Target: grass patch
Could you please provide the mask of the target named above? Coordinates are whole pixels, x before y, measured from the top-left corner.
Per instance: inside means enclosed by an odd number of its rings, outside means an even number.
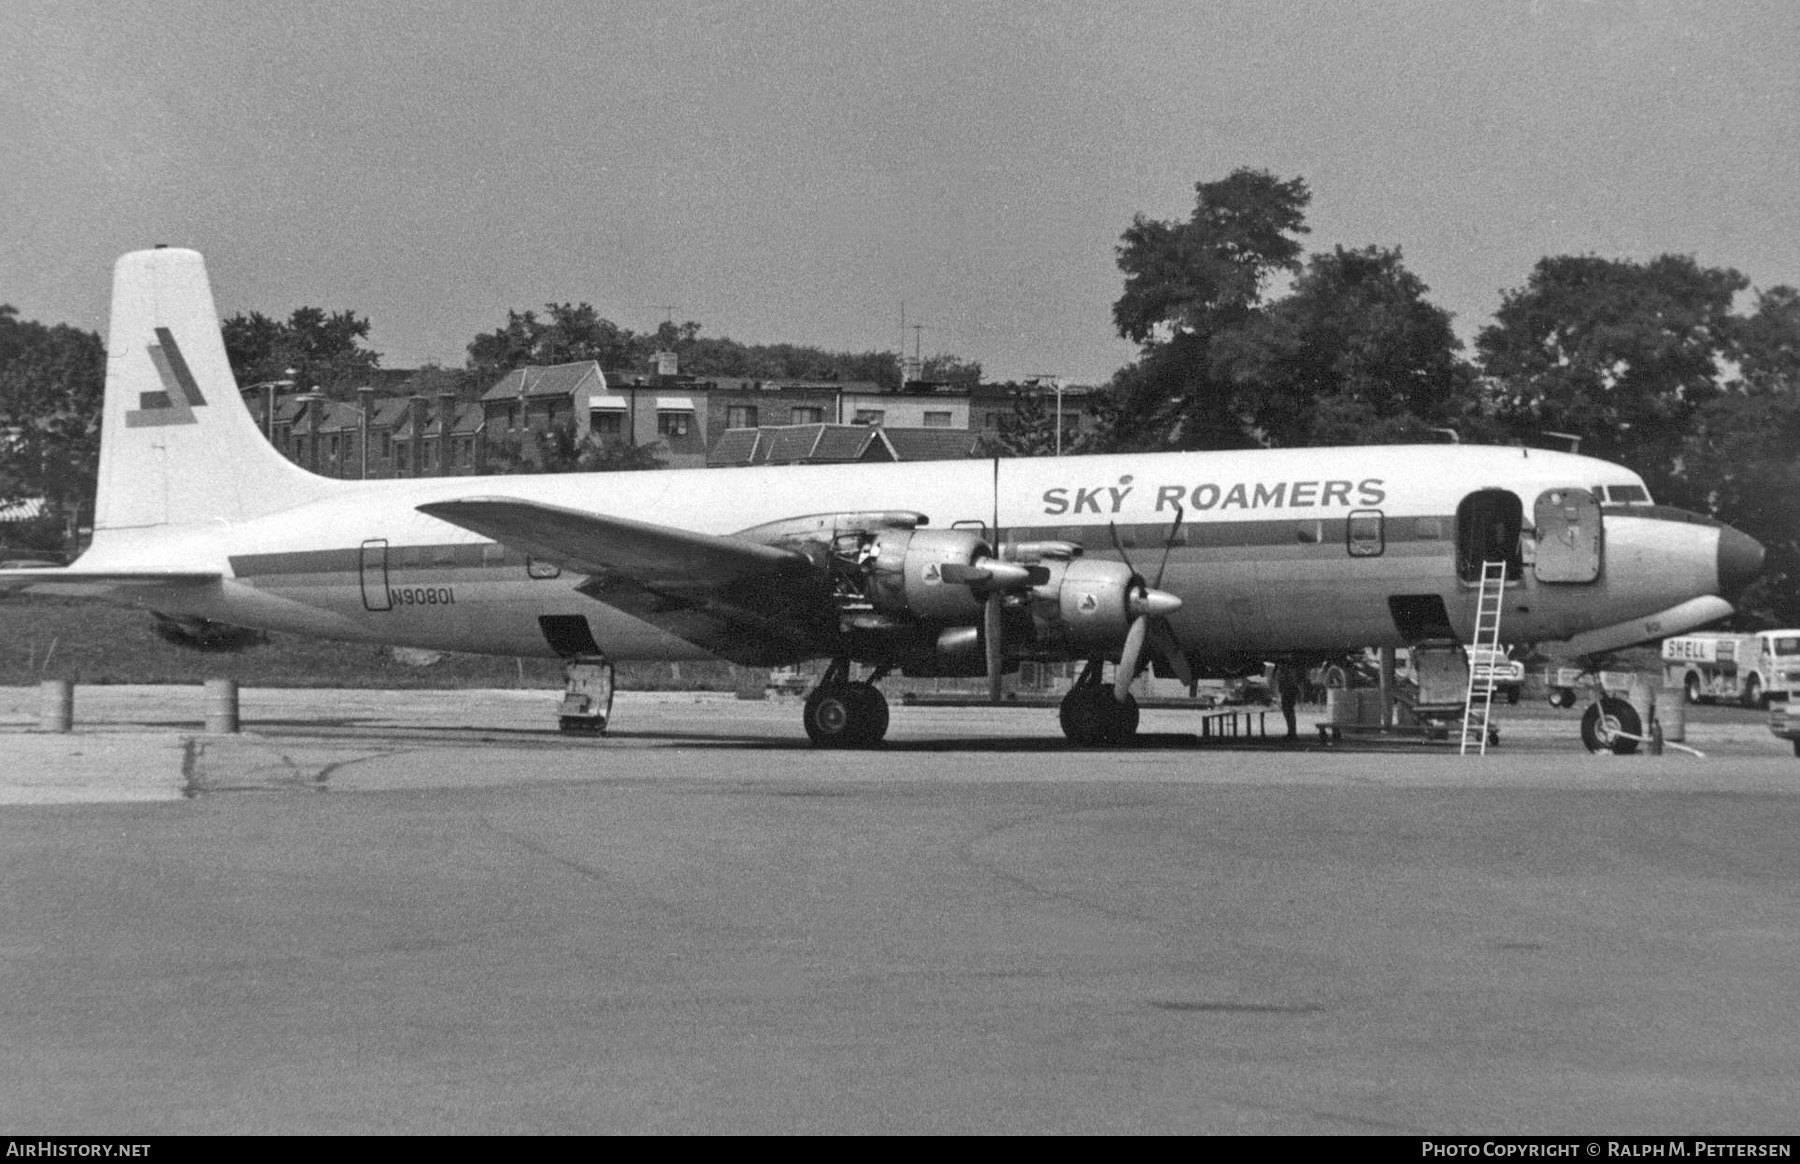
[[[309,687],[402,689],[513,688],[562,688],[561,664],[556,660],[447,653],[428,665],[407,665],[387,646],[335,642],[271,633],[267,642],[235,653],[207,653],[171,644],[154,632],[151,613],[96,602],[29,596],[0,597],[0,686],[34,685],[45,679],[66,679],[79,684],[198,684],[209,678],[232,678],[247,687]],[[767,672],[716,662],[655,663],[623,662],[616,669],[620,688],[640,690],[735,690],[741,676],[759,682]]]

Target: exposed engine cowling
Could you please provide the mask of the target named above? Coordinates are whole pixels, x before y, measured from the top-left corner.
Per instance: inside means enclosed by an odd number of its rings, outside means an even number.
[[[1122,562],[1076,558],[1069,560],[1046,559],[1042,564],[1049,573],[1049,580],[1032,588],[1030,606],[1033,630],[1033,647],[1043,654],[1072,657],[1105,654],[1119,649],[1135,616],[1132,597],[1143,590],[1145,581]]]
[[[993,550],[978,534],[965,530],[887,529],[878,533],[866,551],[867,597],[877,610],[890,615],[907,615],[929,623],[955,625],[980,623],[983,604],[968,584],[944,579],[944,567],[974,567],[979,561],[993,559]]]

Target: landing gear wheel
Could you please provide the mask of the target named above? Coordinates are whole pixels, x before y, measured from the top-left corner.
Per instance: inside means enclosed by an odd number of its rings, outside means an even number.
[[[1066,737],[1073,743],[1082,746],[1114,746],[1127,743],[1136,735],[1140,720],[1140,710],[1134,697],[1128,695],[1123,703],[1116,701],[1111,690],[1103,685],[1072,688],[1062,701],[1059,710],[1059,720]]]
[[[868,748],[881,743],[889,724],[889,708],[884,696],[870,683],[823,683],[809,695],[805,703],[803,717],[805,729],[814,746],[836,748]]]
[[[1590,706],[1584,714],[1581,726],[1581,737],[1588,751],[1593,752],[1608,750],[1618,755],[1627,755],[1636,751],[1642,731],[1641,721],[1635,709],[1626,701],[1608,697]]]
[[[1553,707],[1566,710],[1574,705],[1576,698],[1575,694],[1571,689],[1559,688],[1551,691],[1547,698],[1548,703]]]

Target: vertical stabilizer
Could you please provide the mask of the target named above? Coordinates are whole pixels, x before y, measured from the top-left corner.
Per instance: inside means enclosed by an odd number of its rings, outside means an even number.
[[[96,538],[110,531],[170,525],[208,524],[249,519],[321,497],[339,485],[294,466],[271,446],[242,400],[228,361],[202,255],[189,249],[160,248],[124,254],[115,266],[95,521]]]

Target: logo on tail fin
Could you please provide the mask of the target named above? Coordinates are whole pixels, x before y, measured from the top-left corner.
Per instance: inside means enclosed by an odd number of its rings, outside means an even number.
[[[158,343],[147,345],[147,350],[164,388],[162,392],[145,392],[140,394],[140,408],[126,413],[125,420],[128,428],[196,423],[193,408],[207,404],[198,385],[172,333],[167,328],[157,327],[155,331]]]

